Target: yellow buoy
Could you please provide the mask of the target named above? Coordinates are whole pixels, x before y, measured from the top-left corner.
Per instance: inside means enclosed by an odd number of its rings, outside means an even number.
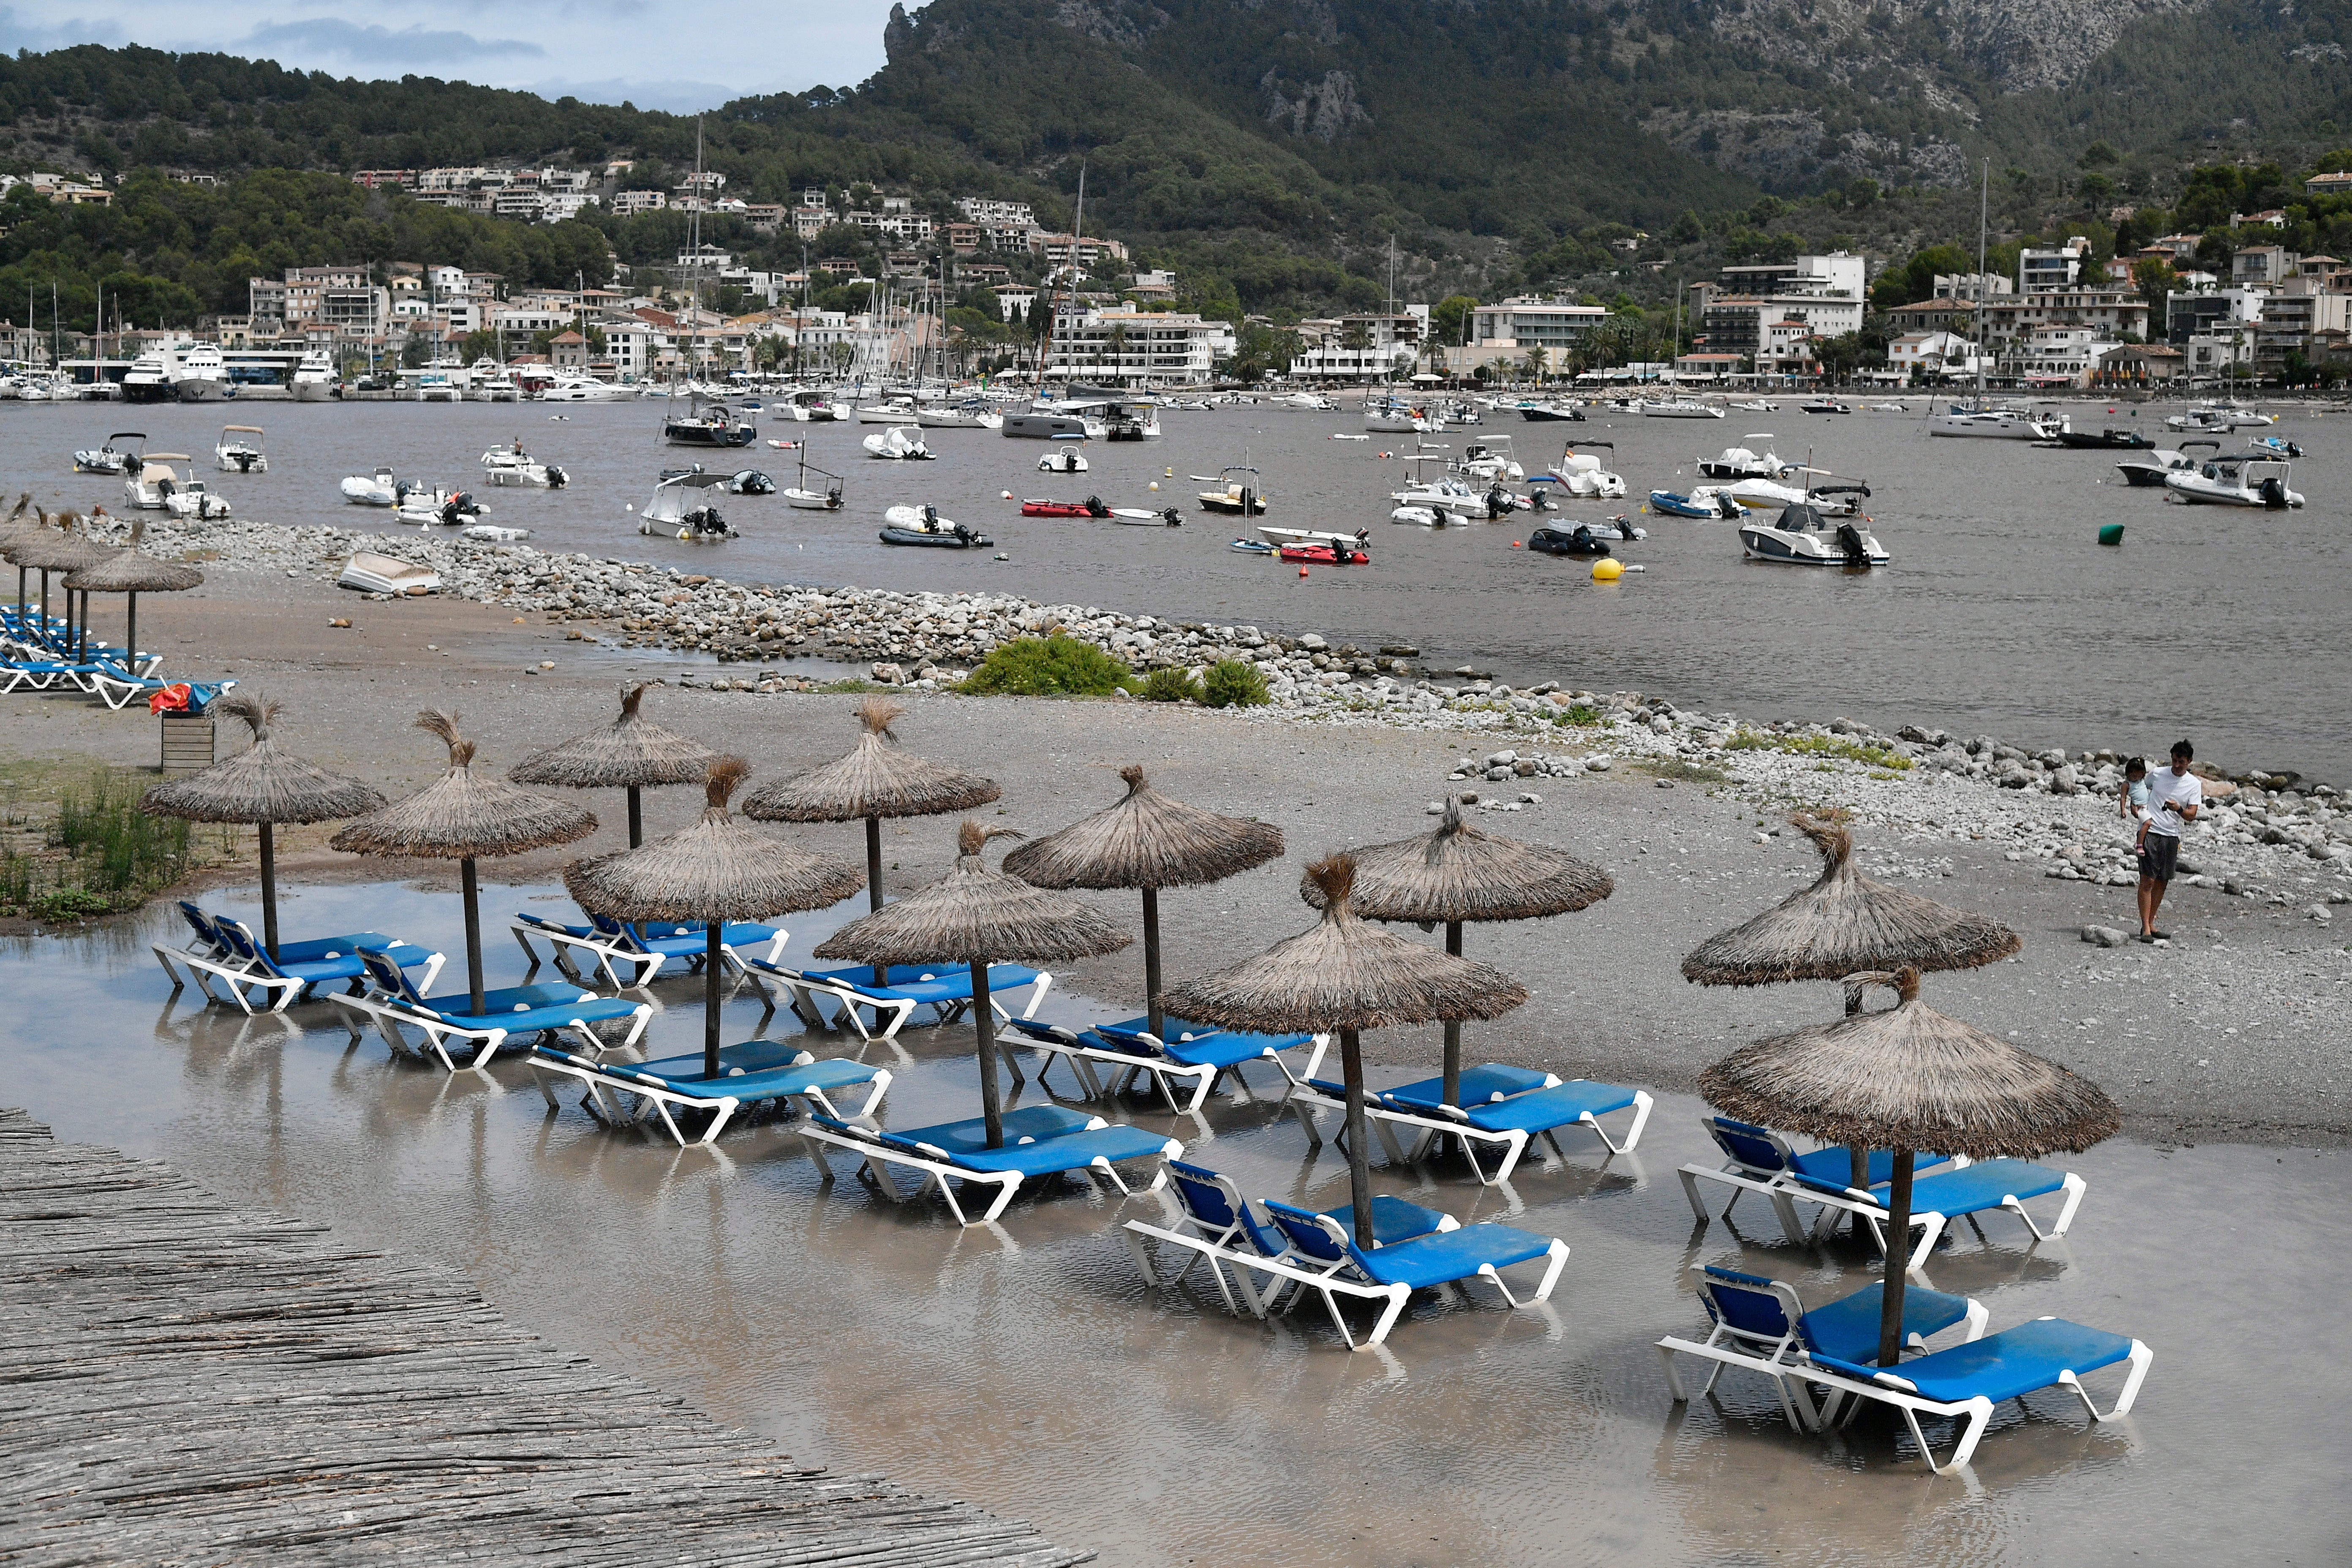
[[[1591,571],[1591,577],[1596,582],[1608,583],[1616,581],[1622,575],[1623,570],[1622,563],[1612,558],[1604,557],[1595,562]]]
[[[1159,490],[1160,487],[1159,482],[1155,481],[1149,484],[1150,490],[1154,491]]]

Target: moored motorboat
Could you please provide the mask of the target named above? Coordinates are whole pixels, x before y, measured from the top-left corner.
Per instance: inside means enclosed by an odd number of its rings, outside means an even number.
[[[1538,529],[1530,533],[1525,545],[1531,552],[1558,555],[1594,558],[1609,556],[1612,553],[1609,541],[1610,530],[1594,528],[1587,523],[1564,523],[1559,526]]]
[[[1084,455],[1076,447],[1065,446],[1037,459],[1037,471],[1069,474],[1088,472],[1089,464]]]
[[[709,542],[738,536],[712,502],[711,491],[724,486],[730,476],[702,472],[688,472],[662,479],[639,515],[639,532],[647,536],[665,535],[687,542]]]
[[[1219,487],[1215,489],[1201,492],[1197,499],[1203,510],[1223,515],[1263,515],[1266,510],[1266,500],[1258,487],[1260,475],[1255,467],[1236,466],[1223,468],[1213,482]]]
[[[840,477],[808,464],[803,451],[800,466],[800,475],[795,484],[780,492],[788,506],[798,510],[839,510],[844,503],[844,481]],[[821,481],[819,486],[812,487],[809,482],[812,473]]]
[[[204,481],[191,478],[164,496],[163,507],[173,517],[186,521],[216,521],[227,518],[232,510],[226,498],[208,490]]]
[[[2135,429],[2108,427],[2095,434],[2067,429],[2057,432],[2055,438],[2060,446],[2072,449],[2149,450],[2157,446],[2153,439]]]
[[[913,426],[895,426],[864,437],[862,445],[871,458],[891,460],[931,460],[934,457]]]
[[[1601,460],[1588,449],[1598,447],[1611,450],[1613,458],[1613,443],[1605,441],[1582,441],[1570,443],[1555,468],[1535,477],[1534,483],[1559,485],[1569,496],[1584,500],[1611,500],[1622,498],[1628,492],[1623,478],[1602,468]],[[1580,446],[1589,450],[1579,451]]]
[[[380,465],[370,477],[352,476],[341,481],[341,492],[347,501],[355,504],[389,508],[398,504],[399,495],[393,469]]]
[[[2230,433],[2242,428],[2259,428],[2275,424],[2277,417],[2231,403],[2207,403],[2193,406],[2183,414],[2168,416],[2165,422],[2168,429],[2187,433]]]
[[[2291,463],[2265,450],[2218,456],[2200,466],[2168,472],[2164,483],[2174,498],[2186,503],[2279,510],[2302,508],[2305,498],[2289,488]]]
[[[147,453],[141,458],[136,470],[127,478],[124,485],[126,506],[138,510],[167,510],[171,497],[176,493],[182,482],[171,463],[192,461],[187,454]]]
[[[110,434],[100,447],[77,451],[74,455],[74,469],[76,473],[110,476],[127,474],[139,461],[139,453],[146,437],[144,433],[125,431]],[[117,442],[133,443],[130,447],[117,447]]]
[[[1929,434],[1938,437],[2007,439],[2033,441],[2054,440],[2059,433],[2056,424],[2035,418],[2029,411],[2012,408],[1980,407],[1972,409],[1955,403],[1929,416]]]
[[[1643,401],[1638,410],[1644,417],[1688,419],[1721,419],[1725,416],[1723,410],[1685,396],[1675,396]]]
[[[928,405],[918,406],[915,416],[916,425],[924,428],[1001,428],[1003,417],[1000,411],[984,402],[972,400],[956,405]]]
[[[1089,496],[1085,502],[1066,502],[1045,499],[1026,499],[1020,503],[1020,514],[1024,517],[1047,518],[1087,518],[1108,519],[1112,514],[1111,509],[1097,496]]]
[[[1652,511],[1666,515],[1702,520],[1735,521],[1744,515],[1745,510],[1736,499],[1723,493],[1719,488],[1706,487],[1686,495],[1664,490],[1654,490],[1649,493],[1648,504]]]
[[[569,480],[562,467],[546,464],[529,456],[519,437],[506,446],[490,447],[482,454],[480,462],[488,482],[495,487],[562,488]]]
[[[1817,507],[1801,503],[1785,508],[1773,521],[1744,520],[1738,531],[1746,556],[1753,559],[1783,563],[1866,568],[1887,564],[1890,557],[1872,534],[1855,521],[1832,523]]]
[[[940,518],[933,505],[891,507],[885,512],[887,526],[879,531],[880,541],[886,544],[919,547],[965,549],[990,547],[994,542],[960,523]]]
[[[686,413],[665,416],[662,437],[670,444],[679,446],[729,447],[748,446],[756,439],[756,426],[747,420],[738,419],[724,403],[713,403]]]
[[[220,471],[251,474],[267,472],[268,466],[267,456],[262,449],[263,429],[257,426],[225,426],[215,449],[216,461]]]
[[[1701,476],[1714,480],[1735,481],[1754,478],[1779,479],[1793,466],[1779,458],[1767,444],[1759,452],[1748,443],[1769,444],[1774,438],[1770,433],[1751,433],[1742,437],[1742,445],[1727,447],[1714,458],[1697,459],[1696,468]]]
[[[1814,397],[1801,404],[1800,408],[1803,413],[1833,415],[1851,415],[1853,411],[1851,405],[1834,397],[1823,395]]]

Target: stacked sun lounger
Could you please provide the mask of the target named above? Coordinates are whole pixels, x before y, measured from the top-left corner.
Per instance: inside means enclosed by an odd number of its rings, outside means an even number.
[[[614,990],[630,989],[654,978],[671,959],[684,962],[689,973],[698,973],[708,955],[707,927],[700,923],[623,922],[607,916],[587,914],[585,924],[569,924],[520,910],[509,926],[533,971],[542,963],[531,941],[535,937],[549,943],[551,960],[561,973],[584,985],[599,973]],[[784,929],[754,922],[730,922],[720,927],[721,963],[740,973],[752,957],[771,965],[780,959],[790,935]]]
[[[816,970],[792,969],[772,959],[745,959],[745,969],[754,979],[775,982],[786,992],[792,1011],[812,1028],[852,1028],[865,1040],[892,1040],[918,1007],[929,1007],[937,1024],[952,1024],[968,1010],[973,998],[969,969],[890,965],[877,983],[872,966]],[[1001,963],[986,968],[992,1011],[1002,1023],[1015,1019],[1003,1000],[1026,988],[1018,1018],[1033,1017],[1053,983],[1051,973]]]
[[[1018,1043],[1037,1050],[1045,1058],[1037,1072],[1041,1086],[1050,1087],[1047,1076],[1055,1061],[1066,1061],[1086,1099],[1107,1101],[1125,1092],[1140,1078],[1150,1081],[1171,1111],[1196,1112],[1219,1082],[1229,1076],[1238,1081],[1244,1063],[1279,1058],[1283,1053],[1304,1048],[1310,1052],[1300,1077],[1313,1078],[1329,1041],[1327,1034],[1267,1035],[1218,1030],[1170,1018],[1163,1022],[1164,1039],[1151,1033],[1144,1017],[1077,1030],[1025,1017],[1009,1021],[1013,1035],[1003,1037],[1004,1059],[1019,1082],[1024,1080],[1012,1047]],[[1179,1084],[1186,1090],[1181,1104],[1175,1089]]]
[[[656,1121],[680,1145],[711,1145],[740,1110],[780,1101],[842,1121],[874,1117],[893,1078],[889,1070],[844,1059],[819,1060],[812,1053],[788,1042],[755,1039],[720,1048],[719,1076],[707,1078],[701,1053],[635,1063],[600,1059],[545,1044],[536,1047],[529,1062],[551,1110],[559,1107],[554,1085],[569,1080],[583,1086],[583,1106],[599,1121],[619,1128]],[[829,1094],[861,1085],[871,1089],[864,1102],[845,1116]],[[688,1131],[698,1118],[707,1118],[695,1136]]]

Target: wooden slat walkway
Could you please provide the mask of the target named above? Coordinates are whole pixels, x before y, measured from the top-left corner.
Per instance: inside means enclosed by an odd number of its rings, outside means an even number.
[[[22,1110],[0,1110],[0,1563],[34,1564],[417,1562],[915,1565],[978,1564],[1043,1568],[1085,1561],[1016,1522],[912,1494],[879,1478],[813,1473],[639,1383],[557,1352],[509,1324],[460,1276],[339,1247],[324,1227],[231,1212],[168,1166],[96,1148],[62,1145]]]

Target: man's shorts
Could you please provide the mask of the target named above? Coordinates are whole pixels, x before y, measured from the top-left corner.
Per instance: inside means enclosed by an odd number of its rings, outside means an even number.
[[[2138,855],[2138,873],[2144,879],[2150,879],[2167,884],[2174,878],[2179,845],[2178,837],[2149,832],[2146,837]]]

